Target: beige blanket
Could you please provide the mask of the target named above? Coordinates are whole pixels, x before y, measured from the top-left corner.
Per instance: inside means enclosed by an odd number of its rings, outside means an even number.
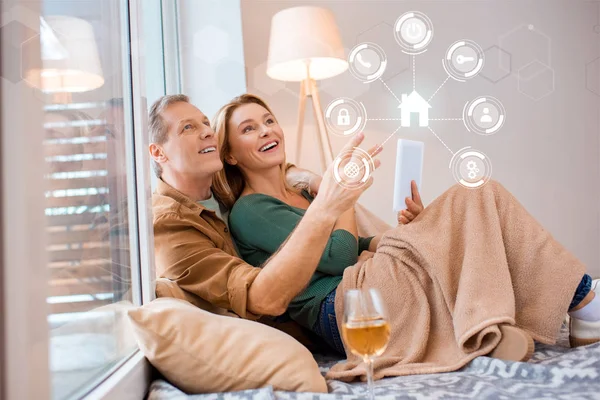
[[[391,337],[387,351],[374,362],[375,377],[444,372],[457,370],[476,357],[490,352],[500,340],[499,323],[514,324],[524,329],[540,342],[554,343],[575,290],[586,268],[533,219],[512,195],[496,182],[490,182],[480,189],[466,189],[456,185],[434,201],[410,224],[388,231],[380,243],[374,258],[363,263],[346,269],[336,297],[336,313],[340,330],[343,316],[343,291],[354,288],[375,287],[381,291],[387,306],[391,324]],[[333,367],[326,377],[340,380],[365,379],[365,365],[357,356],[349,355],[348,360]]]

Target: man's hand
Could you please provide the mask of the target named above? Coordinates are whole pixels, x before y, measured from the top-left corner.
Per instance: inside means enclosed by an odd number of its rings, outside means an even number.
[[[318,195],[310,206],[314,206],[324,213],[336,219],[344,212],[354,206],[360,195],[372,185],[373,177],[370,177],[366,183],[361,187],[350,189],[344,187],[335,180],[333,169],[335,163],[333,163],[327,169],[320,184]],[[340,154],[350,151],[359,146],[364,139],[364,134],[361,132],[352,138],[346,146],[341,150]],[[381,145],[372,152],[371,156],[376,156],[382,149]],[[378,168],[380,164],[379,160],[374,159],[374,169]],[[354,157],[358,159],[361,157],[358,151]]]
[[[308,174],[307,178],[308,180],[308,188],[309,192],[312,196],[316,196],[318,194],[321,183],[323,178],[319,175],[313,173],[307,170]],[[378,145],[376,145],[367,151],[371,157],[374,157],[381,152],[382,148]]]
[[[407,224],[414,220],[424,209],[424,207],[416,183],[413,179],[411,182],[411,189],[412,199],[408,197],[404,200],[407,206],[407,209],[401,210],[398,214],[397,218],[399,224]]]

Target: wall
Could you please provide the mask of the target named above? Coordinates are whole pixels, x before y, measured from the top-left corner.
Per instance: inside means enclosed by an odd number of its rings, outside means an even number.
[[[500,44],[511,53],[512,73],[495,84],[479,76],[465,83],[449,80],[432,101],[431,118],[460,118],[465,102],[481,95],[494,96],[502,101],[507,111],[507,121],[501,131],[492,136],[485,137],[469,133],[460,121],[431,121],[431,127],[454,152],[466,146],[482,150],[493,162],[493,178],[504,184],[555,237],[587,264],[591,273],[600,277],[600,169],[600,111],[599,62],[588,64],[600,56],[600,2],[546,0],[466,1],[279,1],[243,0],[242,19],[248,91],[261,95],[272,105],[286,133],[286,150],[292,156],[296,124],[298,84],[272,81],[265,74],[271,16],[279,10],[297,5],[318,4],[328,7],[335,13],[347,50],[360,42],[369,41],[379,44],[387,53],[389,64],[383,79],[397,96],[411,88],[412,76],[409,57],[403,54],[393,38],[392,25],[403,12],[414,10],[425,12],[434,23],[435,36],[427,52],[416,57],[416,82],[418,90],[428,94],[433,93],[447,76],[441,65],[441,60],[450,44],[459,39],[473,39],[485,49]],[[345,96],[363,102],[370,118],[399,118],[398,103],[380,81],[362,85],[348,73],[320,83],[323,106],[338,97]],[[400,130],[397,137],[425,141],[425,161],[422,194],[427,204],[455,182],[448,168],[451,154],[428,130],[409,128]],[[381,156],[382,166],[376,173],[374,186],[362,196],[361,202],[388,222],[393,223],[392,198],[396,138],[388,142]],[[364,148],[384,140],[398,127],[397,121],[368,121]],[[317,167],[316,140],[305,139],[302,158],[299,164],[308,168]],[[538,59],[532,81],[519,80],[519,69]],[[483,72],[489,76],[501,70],[499,62],[492,57],[493,48]],[[314,134],[314,121],[309,114],[304,138]],[[346,139],[331,136],[334,152],[339,151]],[[523,93],[539,97],[553,82],[554,90],[547,96],[535,101]],[[532,71],[525,69],[520,72],[524,76]]]
[[[219,107],[246,90],[241,24],[240,5],[240,0],[210,0],[206,1],[188,0],[178,0],[179,40],[181,70],[182,92],[190,96],[192,102],[197,106],[210,118],[218,111]]]

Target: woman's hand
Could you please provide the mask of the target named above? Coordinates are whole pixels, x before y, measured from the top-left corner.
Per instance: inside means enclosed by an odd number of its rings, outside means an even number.
[[[362,262],[374,257],[372,256],[376,253],[365,250],[363,252],[362,251],[357,260]]]
[[[407,206],[407,209],[401,210],[398,214],[397,219],[399,224],[407,224],[414,220],[424,209],[424,207],[416,183],[413,179],[411,182],[411,189],[412,199],[408,197],[404,200]]]
[[[361,265],[365,262],[373,257],[375,253],[366,250],[362,252],[358,258],[356,263],[353,265],[357,266]]]
[[[313,174],[311,174],[308,181],[308,191],[310,195],[314,197],[318,194],[321,183],[323,178],[319,175]]]

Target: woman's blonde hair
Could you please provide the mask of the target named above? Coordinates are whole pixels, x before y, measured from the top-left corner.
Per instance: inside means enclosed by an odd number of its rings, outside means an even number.
[[[246,185],[244,175],[238,166],[229,164],[226,160],[229,156],[231,152],[229,141],[230,134],[228,124],[234,111],[241,106],[247,104],[257,104],[263,107],[273,115],[272,111],[265,101],[259,97],[251,94],[243,94],[233,99],[219,110],[213,120],[212,125],[217,137],[220,157],[224,167],[214,176],[212,189],[215,195],[227,208],[231,209],[242,193]],[[287,190],[293,192],[298,192],[285,181],[286,162],[284,157],[284,162],[280,165],[281,171],[281,178]]]

